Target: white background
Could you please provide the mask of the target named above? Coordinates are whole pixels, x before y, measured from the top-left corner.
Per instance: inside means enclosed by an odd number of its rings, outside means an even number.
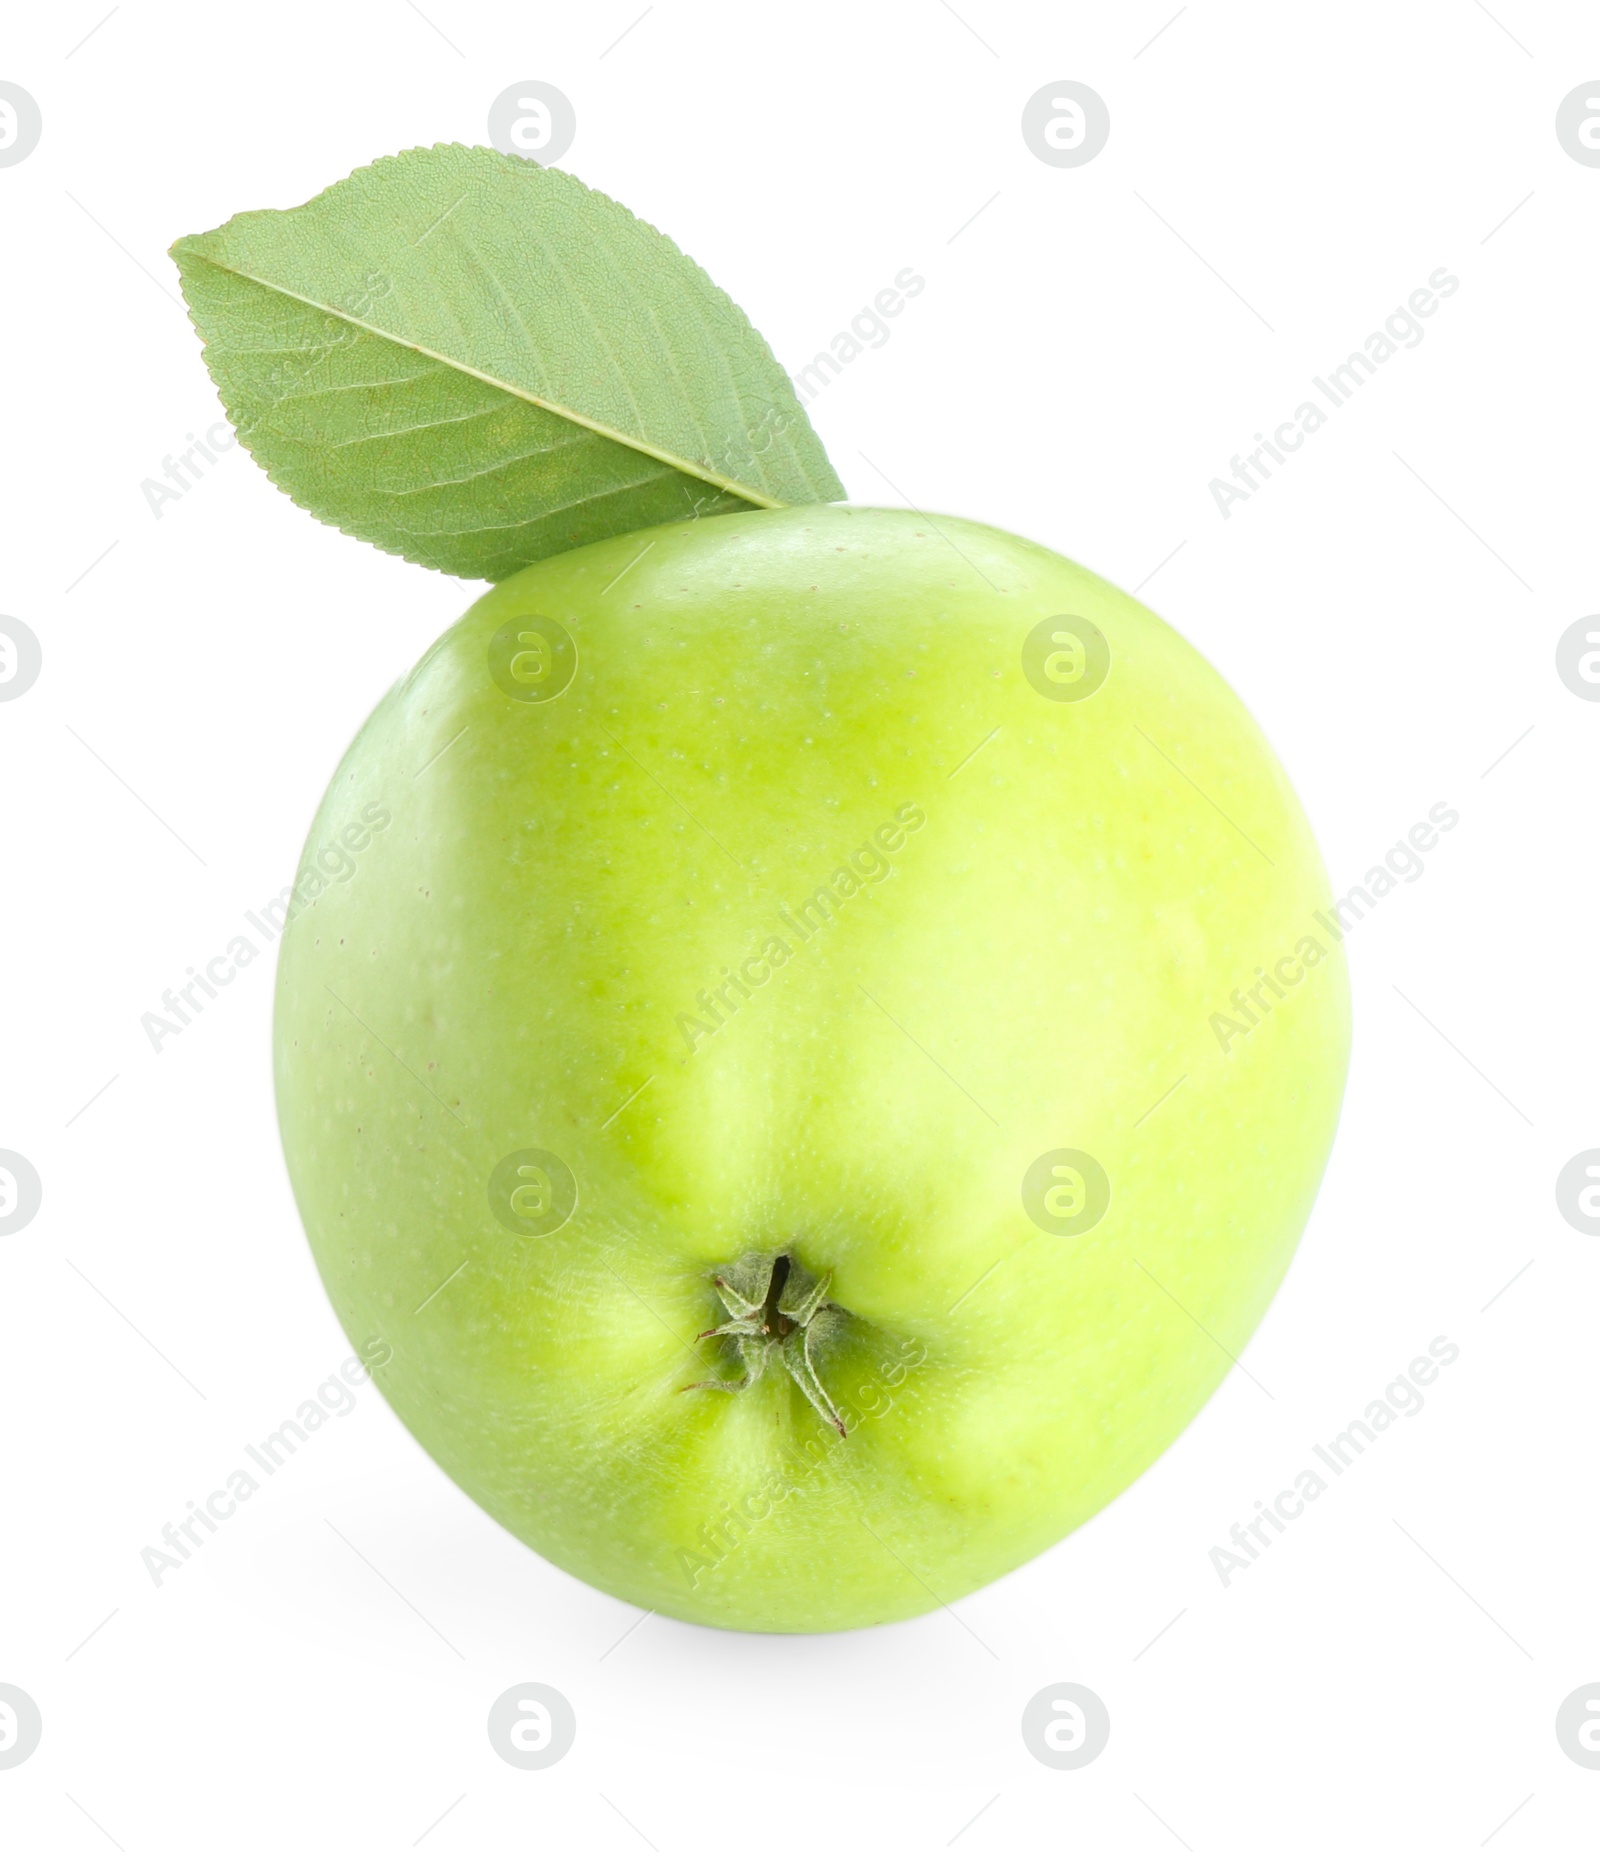
[[[1557,144],[1556,105],[1600,70],[1600,17],[1574,0],[1363,0],[1173,5],[677,4],[640,8],[283,1],[269,8],[140,4],[82,5],[17,10],[0,61],[44,112],[37,151],[0,174],[6,374],[0,605],[43,639],[42,678],[0,714],[7,885],[1,1138],[42,1173],[44,1210],[0,1245],[0,1381],[5,1433],[1,1675],[39,1703],[43,1746],[0,1778],[0,1836],[27,1848],[655,1846],[1021,1847],[1566,1846],[1592,1842],[1600,1782],[1557,1745],[1556,1706],[1599,1673],[1593,1432],[1599,1249],[1555,1210],[1559,1167],[1596,1143],[1593,792],[1600,714],[1556,678],[1556,638],[1594,609],[1599,175]],[[157,520],[140,485],[220,415],[164,248],[247,207],[292,206],[374,156],[438,140],[483,141],[490,101],[527,78],[560,86],[578,111],[567,167],[669,232],[739,300],[793,370],[908,264],[928,287],[811,409],[854,499],[957,512],[1024,532],[1136,589],[1227,675],[1277,744],[1343,889],[1441,800],[1462,822],[1350,938],[1357,1042],[1329,1177],[1287,1284],[1237,1370],[1166,1458],[1079,1534],[956,1609],[873,1633],[793,1639],[715,1633],[636,1613],[555,1571],[493,1525],[426,1459],[371,1388],[158,1589],[139,1558],[348,1354],[300,1234],[277,1143],[269,1076],[270,964],[259,962],[157,1057],[139,1018],[285,883],[331,767],[377,697],[470,600],[468,589],[318,526],[236,449]],[[1273,481],[1223,519],[1207,488],[1442,264],[1462,287]],[[1207,1558],[1440,1333],[1462,1349],[1427,1397],[1227,1588]],[[489,1704],[524,1679],[563,1690],[578,1714],[577,1747],[547,1772],[512,1770],[488,1746]],[[1018,1731],[1027,1698],[1064,1679],[1098,1691],[1113,1719],[1107,1752],[1077,1773],[1041,1767]],[[1094,86],[1112,112],[1106,151],[1072,171],[1036,160],[1018,129],[1027,98],[1066,77]]]

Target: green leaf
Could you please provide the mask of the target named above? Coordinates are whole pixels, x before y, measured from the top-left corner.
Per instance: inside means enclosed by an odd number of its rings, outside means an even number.
[[[844,492],[782,369],[738,307],[667,238],[568,174],[486,149],[444,144],[377,161],[295,210],[249,212],[171,247],[209,368],[240,437],[277,486],[321,519],[410,560],[462,577],[500,578],[538,559],[618,533],[701,515],[843,498]]]

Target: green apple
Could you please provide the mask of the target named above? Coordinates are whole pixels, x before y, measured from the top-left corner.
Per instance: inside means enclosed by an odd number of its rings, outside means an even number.
[[[1348,1056],[1348,991],[1317,848],[1283,771],[1237,698],[1198,654],[1140,603],[1042,547],[980,525],[908,512],[809,506],[705,519],[603,541],[527,568],[485,594],[381,703],[342,762],[313,828],[278,971],[275,1074],[288,1167],[323,1280],[352,1340],[389,1347],[382,1392],[427,1451],[495,1519],[566,1571],[639,1606],[713,1625],[778,1632],[848,1628],[906,1617],[971,1591],[1051,1546],[1127,1486],[1193,1418],[1245,1344],[1289,1263],[1331,1146]]]

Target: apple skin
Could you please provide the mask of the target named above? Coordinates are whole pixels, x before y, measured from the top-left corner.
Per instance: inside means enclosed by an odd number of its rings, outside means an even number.
[[[305,880],[280,952],[274,1051],[282,1137],[298,1203],[328,1294],[353,1343],[393,1348],[376,1379],[399,1416],[443,1469],[501,1524],[569,1573],[641,1607],[716,1626],[786,1633],[851,1628],[917,1615],[1027,1562],[1107,1504],[1174,1441],[1240,1353],[1288,1266],[1330,1150],[1348,1061],[1348,987],[1317,847],[1281,767],[1237,698],[1199,655],[1142,604],[1041,546],[974,523],[895,510],[801,507],[706,519],[613,539],[539,563],[489,590],[381,703],[345,756],[311,831],[307,859],[364,813],[389,815],[337,878]],[[732,1393],[690,1385],[741,1376],[734,1339],[696,1337],[728,1317],[713,1280],[743,1265],[746,1284],[782,1254],[799,1280],[830,1275],[815,1372],[849,1431],[842,1439],[781,1368]],[[1029,634],[1061,614],[1107,640],[1110,673],[1087,699],[1053,698],[1084,657],[1024,672]],[[1035,1225],[1023,1182],[1044,1154],[1087,1151],[1109,1178],[1109,1205],[1092,1228],[1069,1176]],[[534,616],[552,621],[519,670],[571,679],[555,699],[518,699],[505,654]],[[504,1159],[549,1152],[569,1169],[577,1205],[558,1228],[566,1184],[540,1157],[510,1208]],[[1251,1026],[1228,1000],[1256,984]],[[836,904],[795,911],[830,883]]]

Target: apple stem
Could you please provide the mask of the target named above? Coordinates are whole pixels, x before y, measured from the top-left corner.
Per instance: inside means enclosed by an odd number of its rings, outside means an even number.
[[[713,1378],[681,1386],[685,1389],[704,1388],[736,1393],[754,1386],[776,1362],[820,1417],[844,1438],[848,1427],[821,1382],[812,1352],[814,1338],[847,1313],[826,1298],[832,1275],[811,1276],[786,1253],[773,1256],[747,1256],[736,1266],[713,1277],[712,1283],[730,1318],[700,1333],[697,1339],[722,1338],[731,1341],[743,1371],[741,1379]]]

